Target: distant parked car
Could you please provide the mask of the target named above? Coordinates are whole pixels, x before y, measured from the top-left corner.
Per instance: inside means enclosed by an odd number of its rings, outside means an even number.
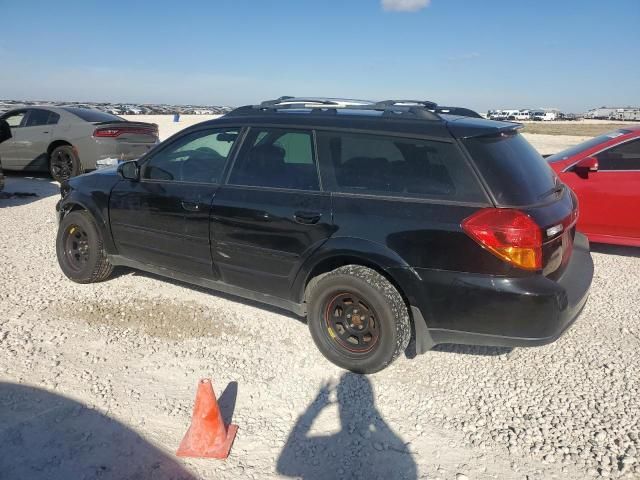
[[[586,234],[591,241],[640,247],[640,125],[614,131],[594,138],[547,158],[551,166],[558,174],[563,182],[573,189],[579,198],[580,210],[578,229]]]
[[[9,124],[13,138],[0,145],[0,152],[5,170],[49,171],[55,180],[62,181],[97,168],[140,157],[158,142],[158,129],[156,124],[127,121],[117,116],[96,110],[71,107],[27,107],[9,111],[0,117]]]

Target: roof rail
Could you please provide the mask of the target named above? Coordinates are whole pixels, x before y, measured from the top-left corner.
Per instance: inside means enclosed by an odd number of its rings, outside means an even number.
[[[433,110],[437,108],[437,103],[431,101],[417,100],[385,100],[374,103],[375,106],[384,107],[405,106],[403,107],[417,106],[421,106],[425,108]]]
[[[263,101],[258,105],[252,105],[240,107],[226,115],[249,115],[258,111],[274,113],[283,110],[294,109],[298,110],[303,109],[308,110],[312,113],[330,113],[337,114],[339,110],[360,110],[381,111],[383,116],[401,118],[408,116],[421,118],[427,120],[440,120],[441,118],[436,111],[437,107],[436,102],[415,100],[387,100],[375,102],[360,100],[325,98],[307,98],[284,96],[274,100]]]

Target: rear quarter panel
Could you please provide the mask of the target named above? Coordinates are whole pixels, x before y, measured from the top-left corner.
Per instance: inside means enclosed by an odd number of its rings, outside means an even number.
[[[499,274],[510,274],[512,269],[481,247],[463,232],[461,225],[462,221],[473,213],[487,205],[476,205],[449,203],[439,203],[416,199],[391,198],[342,194],[333,194],[334,223],[337,229],[334,236],[344,237],[365,238],[369,241],[382,245],[412,268],[417,268]]]

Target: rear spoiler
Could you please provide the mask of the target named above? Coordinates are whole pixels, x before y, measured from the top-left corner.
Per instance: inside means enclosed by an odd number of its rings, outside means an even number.
[[[446,114],[460,116],[475,118],[484,118],[480,114],[470,109],[463,107],[455,107],[437,106],[435,109],[435,113],[442,114]]]
[[[518,129],[523,128],[523,124],[512,122],[505,122],[489,120],[482,118],[462,117],[458,120],[447,121],[446,125],[451,134],[456,138],[462,139],[467,138],[496,135],[503,133],[516,133]]]

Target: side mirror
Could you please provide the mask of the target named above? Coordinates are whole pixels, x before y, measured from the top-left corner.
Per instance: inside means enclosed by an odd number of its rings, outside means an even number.
[[[577,171],[586,172],[597,172],[599,167],[597,158],[592,157],[586,157],[578,162],[574,167]]]
[[[119,175],[124,179],[135,181],[139,181],[140,170],[137,161],[130,161],[119,164],[117,171]]]

